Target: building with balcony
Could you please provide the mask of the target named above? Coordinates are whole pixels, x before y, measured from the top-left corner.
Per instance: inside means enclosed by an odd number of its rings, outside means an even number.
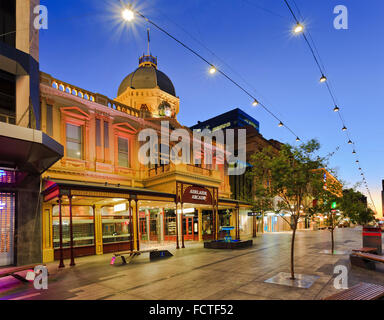
[[[178,248],[183,247],[188,240],[202,241],[221,238],[220,227],[230,225],[237,227],[232,235],[237,238],[251,235],[247,212],[250,208],[246,203],[231,199],[231,192],[225,164],[219,164],[194,164],[193,159],[188,163],[175,163],[171,161],[161,161],[145,165],[139,161],[139,151],[145,142],[139,142],[139,134],[144,129],[151,129],[161,137],[163,121],[169,124],[168,138],[179,129],[185,129],[193,142],[192,131],[178,122],[177,117],[180,110],[180,100],[169,77],[158,69],[157,58],[147,54],[139,59],[139,67],[122,80],[115,100],[92,92],[55,78],[46,73],[40,72],[41,127],[43,131],[64,146],[64,157],[44,173],[43,236],[44,262],[78,256],[100,254],[132,249],[155,248],[171,243]],[[159,137],[157,158],[163,155],[163,147],[172,149],[177,142],[163,142]],[[223,146],[209,145],[214,154],[217,149]]]

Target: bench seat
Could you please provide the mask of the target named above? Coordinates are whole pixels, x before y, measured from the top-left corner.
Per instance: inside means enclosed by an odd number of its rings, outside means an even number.
[[[384,297],[384,286],[368,283],[359,283],[359,284],[330,296],[323,299],[324,300],[377,300]]]
[[[0,278],[4,278],[10,276],[11,276],[20,281],[24,282],[28,282],[25,278],[21,276],[16,274],[16,273],[28,270],[34,270],[35,266],[36,265],[28,265],[30,266],[26,266],[12,267],[0,269]]]
[[[377,254],[377,250],[378,252],[377,248],[363,247],[364,248],[356,249],[351,250],[354,252],[368,253],[372,253]]]
[[[366,253],[356,252],[352,254],[354,255],[364,259],[372,260],[372,261],[384,263],[384,256],[376,255],[377,254]]]

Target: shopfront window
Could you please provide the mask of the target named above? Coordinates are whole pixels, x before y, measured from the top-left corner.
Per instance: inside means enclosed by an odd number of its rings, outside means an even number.
[[[165,235],[168,236],[176,236],[176,219],[175,210],[165,210],[165,216],[164,220],[165,230]]]
[[[213,215],[211,210],[203,210],[202,213],[202,232],[203,236],[208,236],[213,234],[214,233],[213,226]]]
[[[128,209],[128,205],[126,203],[122,203],[114,206],[106,206],[101,208],[102,222],[103,244],[108,243],[125,242],[130,240],[130,218]]]
[[[89,206],[72,206],[73,236],[73,241],[74,247],[90,246],[95,244],[94,223],[93,208]],[[63,242],[63,248],[70,247],[70,214],[68,205],[62,205],[62,220]],[[54,248],[60,248],[60,238],[59,215],[59,207],[57,204],[53,209],[53,242]]]
[[[148,239],[148,224],[145,210],[140,210],[139,213],[139,230],[140,240],[145,241],[149,240]]]
[[[67,156],[70,158],[78,159],[82,159],[82,127],[77,125],[67,124],[66,127],[66,136]]]
[[[160,241],[161,239],[161,219],[160,221],[161,216],[159,210],[157,209],[152,209],[154,210],[149,210],[149,216],[150,220],[149,221],[150,231],[150,235],[149,239],[152,241]]]

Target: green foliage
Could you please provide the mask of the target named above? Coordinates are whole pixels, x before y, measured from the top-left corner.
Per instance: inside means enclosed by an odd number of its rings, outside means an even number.
[[[320,147],[319,141],[313,140],[296,147],[287,144],[282,146],[280,152],[274,152],[271,148],[267,148],[252,155],[250,162],[252,166],[252,170],[248,173],[248,178],[252,180],[251,201],[255,208],[260,208],[260,212],[273,209],[280,214],[283,219],[288,223],[293,231],[291,245],[291,279],[295,279],[294,264],[294,247],[297,225],[300,217],[307,213],[312,205],[312,199],[314,195],[320,193],[324,186],[323,171],[318,169],[325,168],[325,158],[321,158],[316,154]],[[291,219],[289,220],[284,217],[284,212],[291,212]]]
[[[333,231],[338,225],[341,220],[347,216],[340,212],[342,201],[342,197],[337,194],[339,193],[334,193],[335,190],[340,190],[340,185],[338,181],[331,179],[327,179],[327,183],[325,188],[318,189],[314,195],[316,199],[315,203],[312,208],[308,209],[311,215],[322,214],[326,218],[324,223],[328,226],[329,230]]]
[[[360,192],[353,189],[347,189],[343,191],[343,196],[340,207],[343,212],[350,218],[352,222],[360,225],[364,225],[373,222],[375,218],[374,213],[371,209],[367,207],[366,200],[365,196]]]
[[[296,229],[298,220],[300,216],[309,211],[312,204],[311,200],[313,195],[321,192],[324,184],[322,171],[316,170],[325,167],[325,159],[315,155],[321,146],[315,139],[296,147],[289,145],[283,145],[279,153],[275,154],[271,148],[265,149],[252,155],[250,162],[253,166],[248,175],[252,182],[252,196],[251,201],[255,207],[262,211],[274,209],[281,214],[284,210],[290,212],[293,220],[290,224],[292,229]],[[275,203],[275,207],[273,204],[273,199],[278,199]]]

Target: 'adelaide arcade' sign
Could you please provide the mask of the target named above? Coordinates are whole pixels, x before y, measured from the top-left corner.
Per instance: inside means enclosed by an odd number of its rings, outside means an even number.
[[[183,203],[205,204],[209,205],[212,204],[212,196],[210,192],[210,191],[205,188],[201,187],[191,186],[184,191],[183,197],[182,199]]]

